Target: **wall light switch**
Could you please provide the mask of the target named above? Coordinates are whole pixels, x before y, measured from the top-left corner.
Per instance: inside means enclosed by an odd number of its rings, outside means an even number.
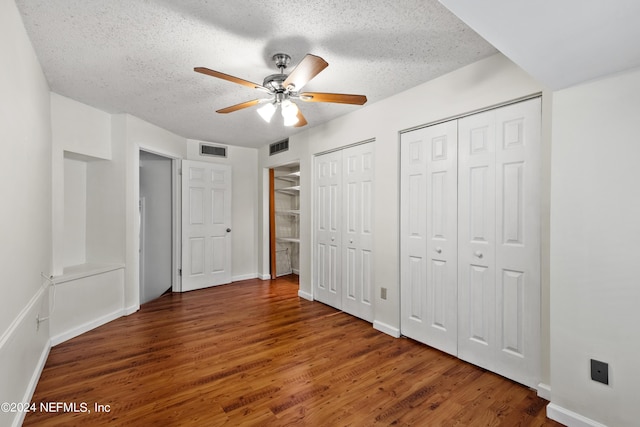
[[[591,359],[591,378],[593,381],[600,382],[604,384],[609,384],[608,371],[608,363],[603,362]]]

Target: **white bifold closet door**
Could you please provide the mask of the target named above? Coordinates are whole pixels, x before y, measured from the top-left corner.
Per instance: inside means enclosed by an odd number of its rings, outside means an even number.
[[[313,274],[315,299],[368,321],[373,321],[373,282],[372,273],[373,265],[372,238],[373,156],[373,143],[366,143],[318,156],[315,160],[315,173],[314,258]]]
[[[401,307],[402,318],[401,329],[403,334],[451,354],[457,355],[457,138],[457,125],[455,121],[451,121],[403,134],[401,156],[402,171],[401,180]]]
[[[459,311],[458,354],[460,358],[532,387],[537,387],[539,378],[540,350],[540,166],[540,98],[459,119],[459,270],[458,279]]]
[[[340,210],[342,205],[341,195],[342,179],[342,151],[335,151],[315,158],[315,184],[314,247],[313,271],[314,287],[314,299],[337,308],[341,308],[341,264],[342,227]]]
[[[402,134],[401,145],[401,331],[405,335],[529,386],[538,386],[540,353],[540,102],[538,98]]]

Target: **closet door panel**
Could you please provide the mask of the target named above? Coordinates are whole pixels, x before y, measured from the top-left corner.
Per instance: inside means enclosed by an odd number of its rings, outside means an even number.
[[[339,211],[342,202],[341,197],[342,157],[340,152],[334,152],[319,156],[315,160],[315,191],[314,240],[315,244],[313,261],[314,289],[314,298],[322,302],[341,309],[341,235],[341,219]]]
[[[401,331],[405,335],[454,355],[457,354],[457,221],[456,203],[457,181],[457,123],[453,121],[403,134],[401,141]]]
[[[426,231],[426,216],[427,196],[426,185],[427,163],[426,152],[427,148],[426,133],[424,129],[407,132],[401,135],[401,185],[400,252],[401,286],[401,333],[406,336],[424,342],[424,332],[427,328],[426,274],[427,270]]]
[[[458,303],[459,317],[458,340],[458,354],[460,358],[489,369],[494,369],[495,327],[496,322],[495,289],[495,149],[495,111],[489,111],[458,120],[459,174],[458,203],[459,223],[459,262]]]
[[[539,378],[540,348],[540,99],[534,99],[459,120],[459,252],[459,357],[531,387],[535,387]]]
[[[539,378],[540,352],[540,152],[541,107],[539,98],[496,110],[496,197],[497,201],[496,220],[498,225],[496,243],[496,271],[498,275],[496,294],[497,333],[498,337],[496,356],[501,374],[527,385],[535,387]]]
[[[343,263],[343,280],[344,288],[342,296],[342,310],[348,313],[368,321],[373,322],[373,287],[371,270],[372,266],[372,247],[373,171],[373,143],[367,143],[342,150],[343,162],[342,182],[343,194],[342,213],[344,220],[342,243],[345,255]]]

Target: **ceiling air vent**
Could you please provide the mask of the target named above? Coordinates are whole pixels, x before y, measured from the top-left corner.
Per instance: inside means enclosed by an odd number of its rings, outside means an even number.
[[[208,156],[221,157],[227,157],[227,147],[223,146],[210,145],[206,144],[200,144],[200,155]]]
[[[286,139],[285,140],[278,142],[270,144],[270,155],[273,155],[281,152],[288,151],[289,145],[289,141],[290,140]]]

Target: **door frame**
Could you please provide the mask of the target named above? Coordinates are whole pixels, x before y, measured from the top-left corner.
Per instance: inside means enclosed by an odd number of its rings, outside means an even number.
[[[262,242],[263,254],[262,259],[258,261],[262,266],[257,277],[263,280],[271,280],[271,267],[270,256],[271,252],[270,239],[270,177],[269,179],[270,170],[295,165],[301,168],[302,163],[300,158],[295,158],[283,162],[269,165],[262,168],[262,188],[261,190],[263,195],[262,200],[262,222],[263,226],[262,235]],[[299,276],[303,273],[300,271]],[[300,248],[303,245],[299,244]]]

